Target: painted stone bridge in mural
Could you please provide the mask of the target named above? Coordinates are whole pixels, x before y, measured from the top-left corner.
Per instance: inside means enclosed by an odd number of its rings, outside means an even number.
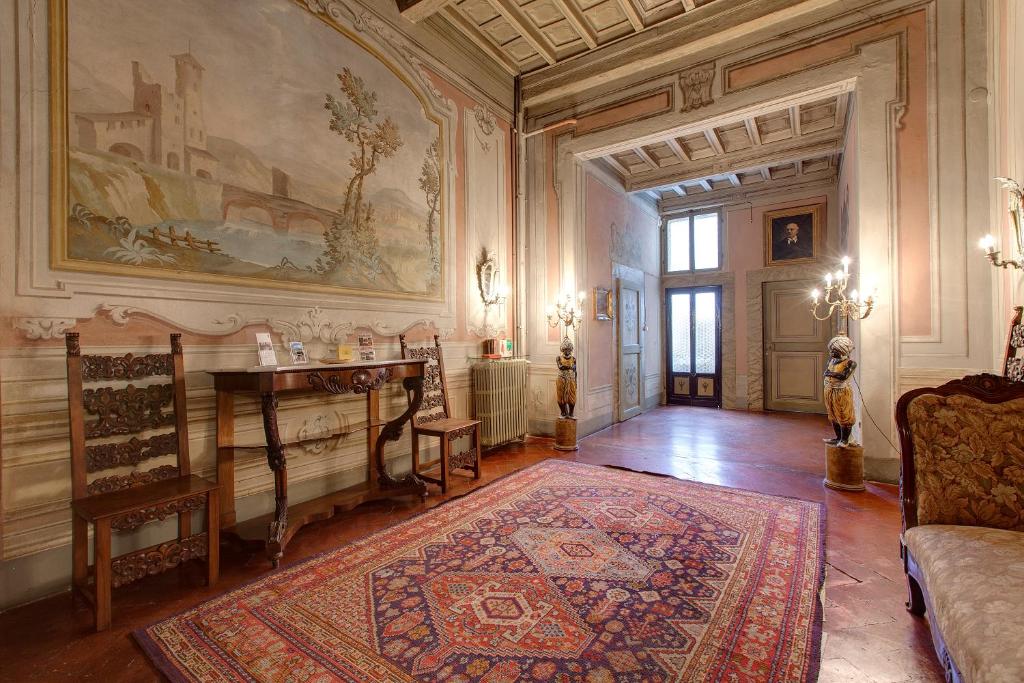
[[[339,213],[323,209],[293,198],[251,190],[225,183],[222,190],[221,207],[223,217],[226,221],[232,208],[241,211],[249,209],[257,209],[265,213],[275,232],[283,234],[290,234],[296,232],[310,232],[310,223],[319,224],[319,235],[324,234],[334,222],[341,217]]]

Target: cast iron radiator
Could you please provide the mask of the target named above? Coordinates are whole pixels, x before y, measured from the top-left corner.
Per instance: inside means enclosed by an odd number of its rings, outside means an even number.
[[[528,361],[524,359],[508,359],[504,360],[487,360],[474,364],[472,369],[475,418],[481,421],[481,447],[490,448],[512,441],[525,439],[527,431],[527,375]]]

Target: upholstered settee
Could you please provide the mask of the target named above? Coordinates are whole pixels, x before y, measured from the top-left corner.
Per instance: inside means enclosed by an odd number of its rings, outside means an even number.
[[[927,614],[935,648],[949,681],[969,683],[1013,683],[1024,681],[1024,383],[1015,383],[994,375],[984,374],[962,378],[939,387],[914,390],[901,397],[895,410],[902,452],[900,489],[903,519],[901,550],[909,588],[908,610],[919,616]]]

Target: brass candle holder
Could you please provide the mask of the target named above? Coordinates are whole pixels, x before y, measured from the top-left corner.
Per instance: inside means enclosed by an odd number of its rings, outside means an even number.
[[[817,320],[828,320],[838,311],[839,317],[838,335],[848,336],[849,331],[849,319],[862,320],[867,318],[873,310],[876,292],[874,290],[866,294],[853,289],[848,297],[846,292],[850,282],[849,268],[851,260],[847,255],[841,259],[842,268],[833,273],[826,273],[825,278],[824,294],[817,289],[811,291],[812,300],[811,313]],[[823,305],[826,309],[824,313],[820,312]]]

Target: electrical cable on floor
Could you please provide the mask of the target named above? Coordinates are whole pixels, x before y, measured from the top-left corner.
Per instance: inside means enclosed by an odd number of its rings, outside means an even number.
[[[858,394],[861,400],[861,406],[865,415],[867,415],[870,421],[889,444],[898,454],[902,455],[901,449],[894,444],[888,437],[884,430],[883,431],[868,410],[863,394],[855,375],[851,375]]]

